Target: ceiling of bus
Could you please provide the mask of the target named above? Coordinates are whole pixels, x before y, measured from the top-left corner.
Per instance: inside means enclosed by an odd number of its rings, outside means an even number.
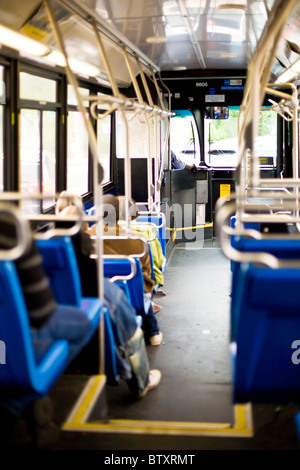
[[[85,19],[93,17],[109,25],[109,36],[117,32],[139,51],[162,71],[200,69],[246,69],[267,20],[269,12],[275,0],[193,0],[63,0],[52,2],[65,43],[69,54],[86,61],[103,69],[97,44],[91,26]],[[0,23],[11,28],[32,35],[38,30],[41,34],[38,38],[52,48],[57,48],[56,44],[40,0],[27,0],[23,2],[16,0],[0,0]],[[284,39],[280,45],[273,71],[277,76],[298,57],[300,52],[300,2],[298,1],[284,32]],[[110,39],[105,38],[105,44],[114,74],[122,82],[130,82],[130,77],[122,56],[122,52],[117,53],[118,47],[114,46]],[[71,14],[65,7],[70,6],[81,16]],[[133,61],[134,71],[138,70]]]

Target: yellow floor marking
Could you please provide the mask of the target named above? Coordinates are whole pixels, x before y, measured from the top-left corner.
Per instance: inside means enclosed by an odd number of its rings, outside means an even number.
[[[174,233],[172,235],[172,239],[173,243],[175,241],[177,232],[188,230],[193,230],[201,228],[206,228],[213,227],[213,223],[207,223],[209,224],[205,224],[188,227],[176,228],[172,228],[166,227],[166,231],[167,230]]]
[[[62,429],[68,431],[92,432],[105,433],[149,434],[192,436],[239,437],[252,437],[253,433],[251,404],[239,405],[234,405],[234,423],[228,423],[187,422],[167,421],[123,420],[119,419],[88,422],[88,418],[99,395],[104,388],[105,382],[105,377],[101,375],[91,377],[77,401],[72,411],[63,425]]]
[[[95,375],[90,378],[87,383],[83,391],[79,397],[73,409],[67,419],[67,423],[82,425],[88,418],[98,397],[104,388],[106,381],[106,375]]]

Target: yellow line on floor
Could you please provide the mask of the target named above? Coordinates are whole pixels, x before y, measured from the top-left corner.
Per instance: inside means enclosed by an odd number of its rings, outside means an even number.
[[[234,405],[234,423],[221,423],[162,421],[116,420],[104,420],[97,422],[88,422],[89,416],[97,399],[104,388],[105,382],[105,376],[100,375],[91,377],[87,383],[72,411],[61,428],[66,431],[94,432],[103,433],[149,434],[172,435],[199,436],[248,437],[253,437],[253,430],[251,412],[251,404],[239,405]]]
[[[95,375],[90,378],[67,419],[67,423],[70,423],[81,426],[88,418],[98,397],[103,390],[106,383],[106,375]]]

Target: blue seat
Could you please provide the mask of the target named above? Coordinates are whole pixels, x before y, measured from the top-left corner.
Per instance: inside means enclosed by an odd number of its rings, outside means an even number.
[[[33,398],[47,395],[52,386],[66,368],[69,351],[68,341],[64,340],[60,340],[54,341],[46,351],[41,359],[36,363],[29,322],[29,317],[22,290],[14,263],[11,261],[0,261],[0,336],[1,340],[5,346],[6,353],[5,364],[0,365],[0,378],[1,390],[13,390],[15,395],[18,390],[32,393]]]
[[[280,239],[276,238],[270,239],[263,239],[259,240],[242,237],[236,237],[235,244],[236,249],[242,252],[265,252],[273,255],[280,259],[300,259],[300,239]],[[232,338],[235,339],[236,329],[236,319],[238,315],[235,299],[235,296],[238,295],[240,289],[238,281],[240,268],[241,264],[236,262],[235,261],[232,273],[232,286],[231,293],[232,291],[231,308],[231,326]]]
[[[237,246],[242,237],[238,235],[231,235],[230,237],[230,241],[231,245],[233,248],[237,248]],[[245,229],[253,229],[258,231],[259,233],[260,229],[260,224],[258,223],[245,223],[244,226]],[[236,220],[236,216],[232,216],[230,220],[230,228],[234,229],[235,228]],[[233,273],[236,264],[237,263],[231,260],[231,270]]]
[[[81,288],[80,277],[76,258],[71,238],[67,236],[52,238],[49,240],[37,240],[37,245],[43,259],[43,265],[50,282],[51,287],[54,293],[57,303],[64,305],[72,305],[84,311],[88,317],[92,325],[90,336],[92,336],[99,326],[101,316],[102,302],[99,298],[89,297],[83,297]]]
[[[262,267],[248,263],[241,263],[237,278],[237,291],[234,299],[235,307],[235,331],[232,352],[234,394],[234,403],[244,403],[249,401],[262,403],[288,402],[299,397],[300,391],[300,374],[298,362],[298,342],[300,338],[300,317],[299,313],[300,297],[300,268],[284,268],[274,269]]]
[[[145,299],[144,290],[144,280],[140,260],[137,258],[135,258],[136,268],[136,272],[132,279],[127,280],[126,284],[128,288],[129,296],[128,300],[129,300],[132,306],[136,309],[137,315],[146,315],[150,307],[151,303],[151,299]],[[103,259],[104,276],[111,279],[115,276],[126,276],[130,275],[132,267],[129,259],[118,258],[117,255],[115,258]]]

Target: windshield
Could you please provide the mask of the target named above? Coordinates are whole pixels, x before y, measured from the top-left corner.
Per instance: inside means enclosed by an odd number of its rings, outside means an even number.
[[[229,107],[229,119],[204,119],[205,145],[205,162],[208,166],[217,167],[228,167],[235,168],[237,164],[238,154],[238,119],[239,109],[235,107]],[[262,108],[260,113],[258,135],[256,143],[256,153],[261,159],[263,165],[266,161],[268,165],[276,167],[277,147],[277,118],[276,113],[269,108]]]

